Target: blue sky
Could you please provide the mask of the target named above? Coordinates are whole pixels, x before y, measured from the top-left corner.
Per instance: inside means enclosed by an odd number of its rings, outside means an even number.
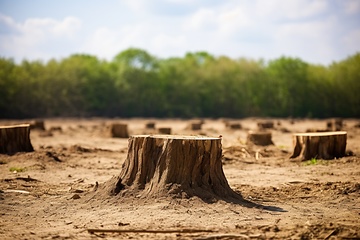
[[[52,58],[63,58],[75,53],[85,53],[95,55],[100,58],[110,60],[118,53],[130,47],[141,48],[160,58],[181,57],[187,52],[206,51],[216,56],[224,55],[235,59],[240,57],[270,60],[283,56],[298,57],[309,63],[326,65],[341,60],[360,51],[360,0],[30,0],[0,0],[0,56],[14,59],[19,62],[24,59],[46,61]]]

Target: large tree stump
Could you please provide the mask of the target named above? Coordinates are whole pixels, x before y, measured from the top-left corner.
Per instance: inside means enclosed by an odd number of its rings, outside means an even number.
[[[222,168],[222,151],[221,138],[216,138],[197,136],[154,135],[153,135],[136,135],[129,138],[128,154],[121,171],[120,175],[110,180],[105,186],[106,191],[113,195],[145,197],[158,197],[171,195],[177,197],[187,197],[197,196],[206,201],[212,201],[218,199],[238,200],[242,199],[240,194],[236,193],[230,188]]]
[[[28,124],[21,124],[23,125],[1,126],[0,127],[0,153],[7,154],[14,154],[18,152],[29,152],[34,151],[33,147],[30,140],[30,125]]]
[[[339,158],[345,156],[346,144],[347,136],[347,132],[343,131],[339,131],[337,132],[327,132],[305,133],[299,133],[293,135],[293,142],[294,148],[292,156],[289,158],[299,158],[302,160],[309,160],[313,158],[322,159],[330,159]]]

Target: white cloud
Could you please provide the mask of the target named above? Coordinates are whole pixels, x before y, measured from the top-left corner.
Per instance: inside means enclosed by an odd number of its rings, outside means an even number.
[[[8,16],[0,15],[0,53],[19,59],[26,57],[48,59],[56,56],[61,50],[64,57],[79,51],[92,54],[110,60],[119,52],[131,47],[136,47],[144,49],[150,53],[160,57],[182,56],[189,51],[206,51],[215,55],[224,55],[234,58],[243,57],[272,59],[284,55],[296,56],[310,62],[320,62],[324,63],[339,59],[343,56],[359,49],[359,25],[355,23],[359,20],[360,0],[293,0],[289,1],[279,0],[256,0],[246,1],[230,0],[222,1],[156,0],[152,1],[142,0],[116,0],[122,6],[107,10],[107,15],[94,16],[91,11],[78,13],[87,28],[82,28],[82,21],[75,17],[65,17],[60,20],[52,18],[30,18],[22,22],[16,21]],[[93,3],[94,9],[97,4]]]
[[[150,7],[150,1],[144,0],[121,0],[126,6],[130,8],[130,10],[134,13],[138,13],[143,14],[148,12]]]
[[[214,21],[217,16],[216,16],[214,11],[210,9],[200,9],[197,11],[191,16],[184,21],[183,28],[185,30],[196,30],[209,27],[215,23]]]
[[[291,19],[296,19],[314,16],[323,12],[327,9],[328,5],[327,0],[290,0],[292,1],[274,0],[269,1],[267,0],[257,0],[255,6],[254,10],[256,15],[263,18],[274,19],[284,19],[282,18]]]
[[[57,35],[63,36],[62,35],[70,36],[75,33],[76,33],[77,30],[81,28],[82,24],[82,22],[78,19],[74,17],[66,17],[63,21],[59,22],[55,22],[54,26],[53,27],[53,32]]]
[[[126,49],[130,47],[138,47],[148,49],[149,43],[151,40],[151,34],[149,34],[150,28],[147,24],[134,24],[123,26],[118,29],[113,29],[105,27],[100,28],[96,30],[93,34],[89,36],[81,50],[108,59],[112,59],[118,52]]]
[[[360,10],[360,1],[358,0],[343,0],[339,3],[342,4],[344,9],[347,14],[359,14]]]
[[[337,24],[335,18],[330,18],[325,21],[314,21],[295,23],[287,23],[280,26],[274,34],[275,45],[278,52],[283,52],[281,54],[301,57],[304,61],[311,61],[317,63],[323,62],[334,58],[335,50],[333,47],[332,43],[334,39],[334,34],[333,29]]]
[[[88,39],[80,50],[89,53],[94,54],[103,58],[111,59],[120,52],[130,47],[135,47],[144,49],[157,56],[162,57],[168,57],[170,53],[178,52],[179,49],[185,51],[186,47],[186,39],[183,35],[177,34],[168,34],[155,27],[153,29],[151,23],[138,24],[127,25],[115,30],[105,27],[97,29]]]
[[[240,30],[240,28],[250,25],[251,22],[248,14],[240,7],[226,6],[219,9],[200,9],[193,14],[187,19],[183,23],[183,30],[204,31],[211,31],[215,34],[230,35]]]
[[[74,17],[68,17],[60,21],[49,18],[29,18],[22,23],[14,21],[11,17],[0,15],[0,25],[2,25],[9,31],[6,33],[1,35],[1,39],[0,46],[1,52],[9,53],[17,58],[21,58],[27,57],[36,58],[51,57],[51,53],[46,53],[41,51],[43,44],[49,43],[49,40],[60,39],[66,38],[67,39],[71,38],[81,27],[81,21]]]
[[[16,23],[14,22],[13,18],[10,17],[2,14],[0,12],[0,23],[3,25],[10,27],[16,27]]]
[[[166,0],[167,2],[179,4],[188,5],[194,4],[194,1],[192,0]]]
[[[162,50],[167,49],[169,50],[175,48],[185,47],[186,38],[184,36],[180,35],[174,36],[168,35],[164,33],[160,33],[159,35],[155,36],[151,42],[151,44],[156,51],[157,52],[164,51]]]
[[[245,27],[250,25],[251,21],[248,14],[245,12],[243,8],[239,7],[235,8],[229,9],[227,9],[221,12],[218,17],[218,23],[221,34],[231,34],[240,30],[240,28]]]
[[[350,32],[342,38],[342,43],[346,50],[347,50],[348,54],[351,54],[357,51],[358,52],[360,52],[359,46],[360,40],[360,29],[357,29]]]

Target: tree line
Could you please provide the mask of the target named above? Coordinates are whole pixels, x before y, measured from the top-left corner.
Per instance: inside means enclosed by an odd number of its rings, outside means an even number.
[[[71,117],[88,117],[92,116],[115,117],[225,117],[238,118],[254,116],[267,117],[314,117],[318,118],[335,117],[360,117],[360,53],[355,54],[342,61],[334,62],[328,66],[309,64],[298,58],[284,57],[268,61],[242,58],[234,59],[224,56],[216,57],[206,52],[187,53],[182,57],[175,57],[163,59],[158,58],[141,49],[131,48],[121,52],[110,61],[99,59],[95,56],[84,54],[75,54],[60,60],[50,60],[46,62],[24,60],[20,63],[15,63],[12,59],[0,58],[0,118]]]

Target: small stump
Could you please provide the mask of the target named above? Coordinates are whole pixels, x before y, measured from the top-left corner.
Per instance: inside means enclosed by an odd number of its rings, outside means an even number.
[[[270,129],[274,128],[274,122],[272,121],[263,121],[265,122],[260,122],[257,124],[259,129],[262,130],[266,129]]]
[[[5,154],[14,154],[18,152],[30,152],[34,151],[33,147],[30,140],[30,125],[28,124],[21,124],[23,125],[1,126],[0,127],[0,153]]]
[[[45,130],[45,125],[43,120],[34,120],[34,121],[30,123],[30,129],[44,130],[43,131]]]
[[[306,133],[299,133],[293,135],[293,142],[294,148],[292,156],[289,158],[299,158],[302,160],[309,160],[313,158],[322,159],[330,159],[339,158],[345,156],[346,145],[347,137],[347,132],[343,131],[339,131],[337,132],[328,132]]]
[[[226,124],[227,127],[231,129],[242,129],[242,125],[240,123],[234,122],[230,122]]]
[[[111,137],[118,138],[128,138],[129,136],[127,125],[128,124],[115,123],[113,124],[112,124],[110,128],[111,136]]]
[[[332,119],[327,122],[327,131],[341,131],[343,129],[344,125],[342,119]]]
[[[162,128],[158,128],[159,135],[160,134],[167,134],[167,135],[171,134],[171,128],[163,127]]]
[[[222,151],[221,138],[216,138],[197,136],[150,135],[136,135],[129,138],[128,154],[119,176],[113,178],[105,184],[106,191],[112,195],[147,197],[159,197],[169,195],[188,198],[193,196],[197,196],[206,201],[212,201],[216,199],[242,199],[241,195],[233,191],[230,187],[224,174],[222,166]]]
[[[145,126],[146,129],[155,129],[155,122],[147,122]]]
[[[196,131],[197,130],[201,130],[203,123],[201,122],[194,122],[190,123],[190,129]]]
[[[271,132],[255,132],[249,131],[247,137],[247,143],[253,143],[253,144],[262,146],[273,145],[272,139],[272,135]]]

